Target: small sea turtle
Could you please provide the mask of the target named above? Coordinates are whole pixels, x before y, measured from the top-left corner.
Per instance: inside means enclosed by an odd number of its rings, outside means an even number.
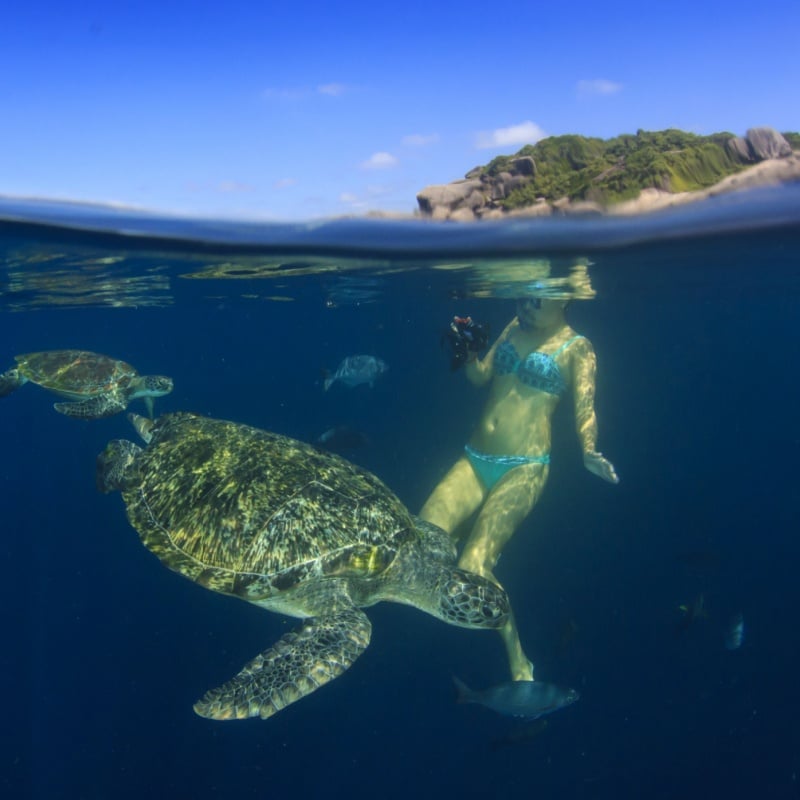
[[[449,623],[470,628],[499,628],[507,619],[510,605],[503,590],[485,578],[455,567],[455,547],[444,530],[411,516],[403,504],[378,478],[337,456],[283,436],[248,426],[179,412],[152,421],[131,413],[129,417],[147,445],[144,449],[127,440],[113,440],[97,458],[97,483],[99,491],[121,490],[128,518],[143,542],[168,567],[203,586],[306,621],[247,664],[237,676],[207,694],[193,707],[200,716],[216,719],[267,718],[343,673],[368,646],[372,624],[361,608],[386,600],[413,606]]]
[[[125,410],[130,401],[142,397],[152,417],[152,398],[166,395],[172,391],[173,383],[171,378],[163,376],[140,376],[135,368],[123,361],[90,351],[74,350],[52,350],[16,356],[17,366],[0,375],[0,397],[6,396],[28,381],[73,401],[54,404],[55,410],[70,417],[93,419],[111,416]]]

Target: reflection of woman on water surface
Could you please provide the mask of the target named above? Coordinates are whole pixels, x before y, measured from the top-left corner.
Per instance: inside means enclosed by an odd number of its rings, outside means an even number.
[[[491,382],[489,400],[462,456],[448,472],[425,503],[420,516],[453,534],[461,523],[479,509],[475,522],[466,539],[458,564],[499,583],[492,571],[504,546],[538,501],[549,474],[552,415],[562,396],[571,390],[574,400],[575,419],[585,467],[608,482],[619,482],[613,465],[596,450],[597,424],[594,408],[596,358],[591,343],[568,326],[564,314],[567,300],[530,297],[518,301],[516,315],[482,360],[472,360],[464,366],[468,379],[477,386]],[[533,680],[533,666],[523,652],[513,615],[500,631],[506,646],[513,680]]]

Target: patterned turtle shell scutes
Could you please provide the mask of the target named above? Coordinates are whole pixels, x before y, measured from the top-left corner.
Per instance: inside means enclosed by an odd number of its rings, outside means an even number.
[[[126,387],[132,379],[138,377],[136,369],[126,362],[88,351],[74,350],[55,350],[24,354],[16,357],[19,373],[32,382],[52,391],[68,393],[89,397]]]
[[[150,443],[137,458],[134,484],[124,492],[129,518],[147,546],[172,568],[205,586],[252,599],[282,591],[305,580],[328,575],[360,574],[368,577],[387,568],[399,546],[417,531],[405,507],[380,480],[334,455],[289,438],[239,424],[185,414],[168,414],[156,421]]]
[[[251,601],[257,601],[290,589],[299,584],[310,580],[328,577],[354,577],[369,578],[380,574],[392,563],[402,542],[414,535],[413,530],[400,531],[391,545],[382,546],[376,545],[353,544],[323,555],[316,559],[298,563],[268,576],[247,572],[231,572],[219,569],[209,570],[198,578],[198,582],[209,588],[237,595]]]

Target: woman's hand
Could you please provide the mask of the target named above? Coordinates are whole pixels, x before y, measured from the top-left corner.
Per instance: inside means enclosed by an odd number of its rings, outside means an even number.
[[[601,453],[594,451],[584,452],[584,466],[591,472],[606,481],[615,484],[619,484],[619,479],[613,465]]]

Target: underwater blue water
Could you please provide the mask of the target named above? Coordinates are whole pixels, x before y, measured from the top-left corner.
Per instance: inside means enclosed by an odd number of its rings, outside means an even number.
[[[31,385],[0,401],[0,620],[4,637],[0,653],[0,796],[35,798],[140,798],[144,795],[202,798],[527,796],[577,798],[799,797],[800,739],[798,531],[800,208],[795,191],[769,199],[782,213],[760,212],[756,196],[729,216],[717,206],[680,212],[648,231],[626,222],[606,236],[601,220],[567,228],[526,223],[512,228],[420,227],[350,221],[320,245],[313,230],[296,229],[282,259],[295,268],[248,279],[233,229],[220,225],[212,243],[143,242],[96,231],[45,227],[30,206],[0,225],[0,372],[21,352],[77,346],[125,358],[144,372],[171,374],[176,390],[156,403],[157,412],[192,410],[312,441],[332,425],[347,423],[367,433],[370,442],[350,458],[380,476],[414,512],[460,452],[486,396],[449,368],[439,335],[452,315],[468,313],[500,332],[513,313],[512,288],[500,280],[477,292],[475,268],[433,269],[449,259],[466,264],[471,246],[479,256],[586,258],[597,297],[570,305],[569,322],[592,340],[598,356],[599,447],[614,462],[622,481],[614,488],[583,469],[568,401],[556,413],[551,476],[542,500],[509,544],[496,568],[513,601],[523,641],[536,663],[537,678],[578,688],[582,699],[535,728],[456,701],[452,674],[479,688],[508,678],[498,636],[450,627],[412,608],[384,603],[367,610],[374,626],[371,646],[345,675],[267,721],[213,722],[194,715],[192,704],[297,623],[208,591],[167,570],[140,543],[117,494],[99,495],[94,488],[94,459],[112,437],[133,438],[124,415],[83,424],[53,412],[53,396]],[[320,373],[353,352],[380,355],[391,368],[372,388],[322,390]],[[247,245],[248,271],[278,252],[283,228]],[[180,277],[202,262],[231,263],[222,277],[192,280]],[[724,647],[728,619],[741,612],[746,636],[737,651]],[[108,278],[116,273],[142,281],[138,303]],[[687,625],[681,607],[703,596],[706,613]],[[342,269],[302,268],[304,252]],[[483,266],[480,285],[502,268]],[[174,221],[160,220],[161,231],[176,231]],[[347,256],[368,262],[350,270]],[[417,263],[405,261],[410,239]]]

